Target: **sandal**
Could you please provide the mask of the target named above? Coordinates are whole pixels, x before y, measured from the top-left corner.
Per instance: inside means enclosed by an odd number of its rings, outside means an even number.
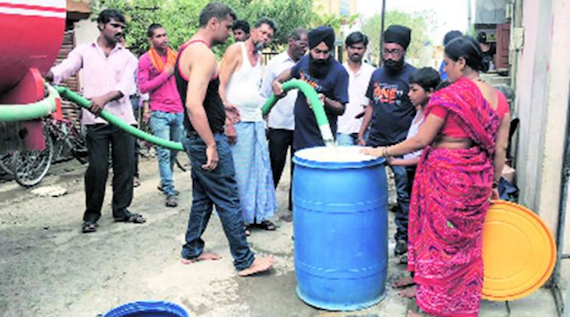
[[[82,233],[89,233],[96,232],[98,226],[97,223],[91,222],[87,222],[87,221],[83,223],[82,228]]]
[[[271,221],[267,220],[263,220],[261,223],[257,224],[256,223],[256,227],[263,229],[263,230],[272,231],[276,230],[276,226]]]
[[[114,218],[114,221],[117,222],[133,223],[137,224],[141,224],[146,222],[146,220],[142,215],[134,213],[131,214],[122,218]]]

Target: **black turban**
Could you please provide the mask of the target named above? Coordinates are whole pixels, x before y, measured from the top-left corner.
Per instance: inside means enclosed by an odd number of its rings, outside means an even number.
[[[317,46],[323,41],[331,51],[335,41],[335,37],[334,30],[330,27],[325,26],[321,26],[311,30],[308,34],[309,48],[312,49]]]
[[[384,32],[384,43],[395,43],[400,45],[406,50],[410,43],[411,39],[411,30],[407,27],[399,25],[392,25]]]

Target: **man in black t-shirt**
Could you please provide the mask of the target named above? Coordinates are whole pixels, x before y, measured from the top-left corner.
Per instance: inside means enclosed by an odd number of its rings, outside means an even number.
[[[366,95],[370,99],[370,104],[366,110],[358,141],[360,145],[376,147],[381,146],[389,146],[405,140],[407,133],[416,111],[408,97],[408,84],[410,75],[415,72],[415,68],[404,61],[405,54],[411,38],[411,29],[398,25],[392,25],[384,32],[384,42],[382,51],[383,65],[373,73]],[[410,197],[406,191],[407,183],[407,175],[405,167],[399,166],[390,166],[394,174],[397,192],[398,208],[395,221],[397,226],[395,255],[401,255],[407,253],[408,216]],[[368,139],[364,139],[368,128]]]
[[[325,112],[329,121],[333,136],[336,136],[337,118],[344,113],[346,103],[348,103],[348,83],[349,77],[347,72],[341,64],[333,58],[331,53],[334,47],[335,34],[333,28],[321,26],[310,31],[308,35],[310,53],[299,60],[295,66],[281,74],[274,82],[272,87],[276,97],[284,94],[280,84],[293,78],[302,80],[310,84],[317,92],[324,106]],[[305,148],[325,145],[314,114],[307,102],[307,98],[303,94],[299,94],[294,109],[295,125],[293,147],[295,151]]]

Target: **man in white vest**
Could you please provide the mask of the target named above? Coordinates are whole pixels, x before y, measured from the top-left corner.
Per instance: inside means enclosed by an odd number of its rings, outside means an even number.
[[[260,18],[251,31],[250,37],[247,41],[234,44],[228,48],[223,57],[220,72],[220,94],[226,109],[226,136],[231,147],[240,197],[244,218],[246,234],[249,234],[249,226],[255,226],[267,230],[276,230],[275,226],[269,219],[273,217],[277,206],[265,131],[265,123],[263,119],[261,109],[262,105],[260,93],[260,88],[262,80],[262,59],[261,51],[271,40],[277,28],[276,23],[268,18]]]

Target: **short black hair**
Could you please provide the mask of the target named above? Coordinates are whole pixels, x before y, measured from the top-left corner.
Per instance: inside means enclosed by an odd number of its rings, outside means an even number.
[[[235,20],[238,18],[235,13],[228,5],[217,2],[211,2],[203,8],[199,16],[199,27],[205,27],[212,18],[215,18],[224,20],[229,16]]]
[[[456,61],[460,58],[464,58],[466,62],[467,66],[476,71],[479,71],[483,69],[483,57],[481,49],[478,42],[470,36],[462,36],[454,39],[449,42],[445,47],[445,53],[452,61]]]
[[[452,40],[463,35],[462,32],[461,32],[457,30],[453,30],[446,33],[443,40],[443,44],[444,46],[446,45]]]
[[[362,43],[366,48],[367,46],[369,41],[367,36],[362,33],[358,31],[355,31],[348,35],[345,41],[345,45],[348,47],[358,43]]]
[[[244,20],[236,20],[233,25],[232,28],[233,31],[238,30],[242,30],[244,33],[249,34],[250,32],[250,26],[248,22]]]
[[[256,22],[254,26],[255,28],[259,28],[261,25],[265,24],[267,25],[274,30],[274,33],[277,33],[278,28],[277,24],[273,19],[266,17],[262,17]]]
[[[419,69],[410,76],[409,81],[410,84],[416,84],[420,86],[427,92],[434,91],[441,81],[440,75],[434,68],[430,67],[424,67]]]
[[[160,28],[164,28],[163,27],[162,25],[157,23],[153,23],[148,27],[147,34],[148,37],[151,38],[154,36],[154,31]]]
[[[290,33],[289,38],[295,41],[296,41],[300,40],[303,34],[308,34],[308,30],[304,29],[306,28],[299,27],[297,28],[296,28]]]
[[[126,24],[126,20],[124,15],[121,11],[113,9],[106,9],[102,11],[101,11],[97,19],[97,22],[102,24],[106,24],[110,22],[111,20],[112,19],[118,22],[120,22]]]

